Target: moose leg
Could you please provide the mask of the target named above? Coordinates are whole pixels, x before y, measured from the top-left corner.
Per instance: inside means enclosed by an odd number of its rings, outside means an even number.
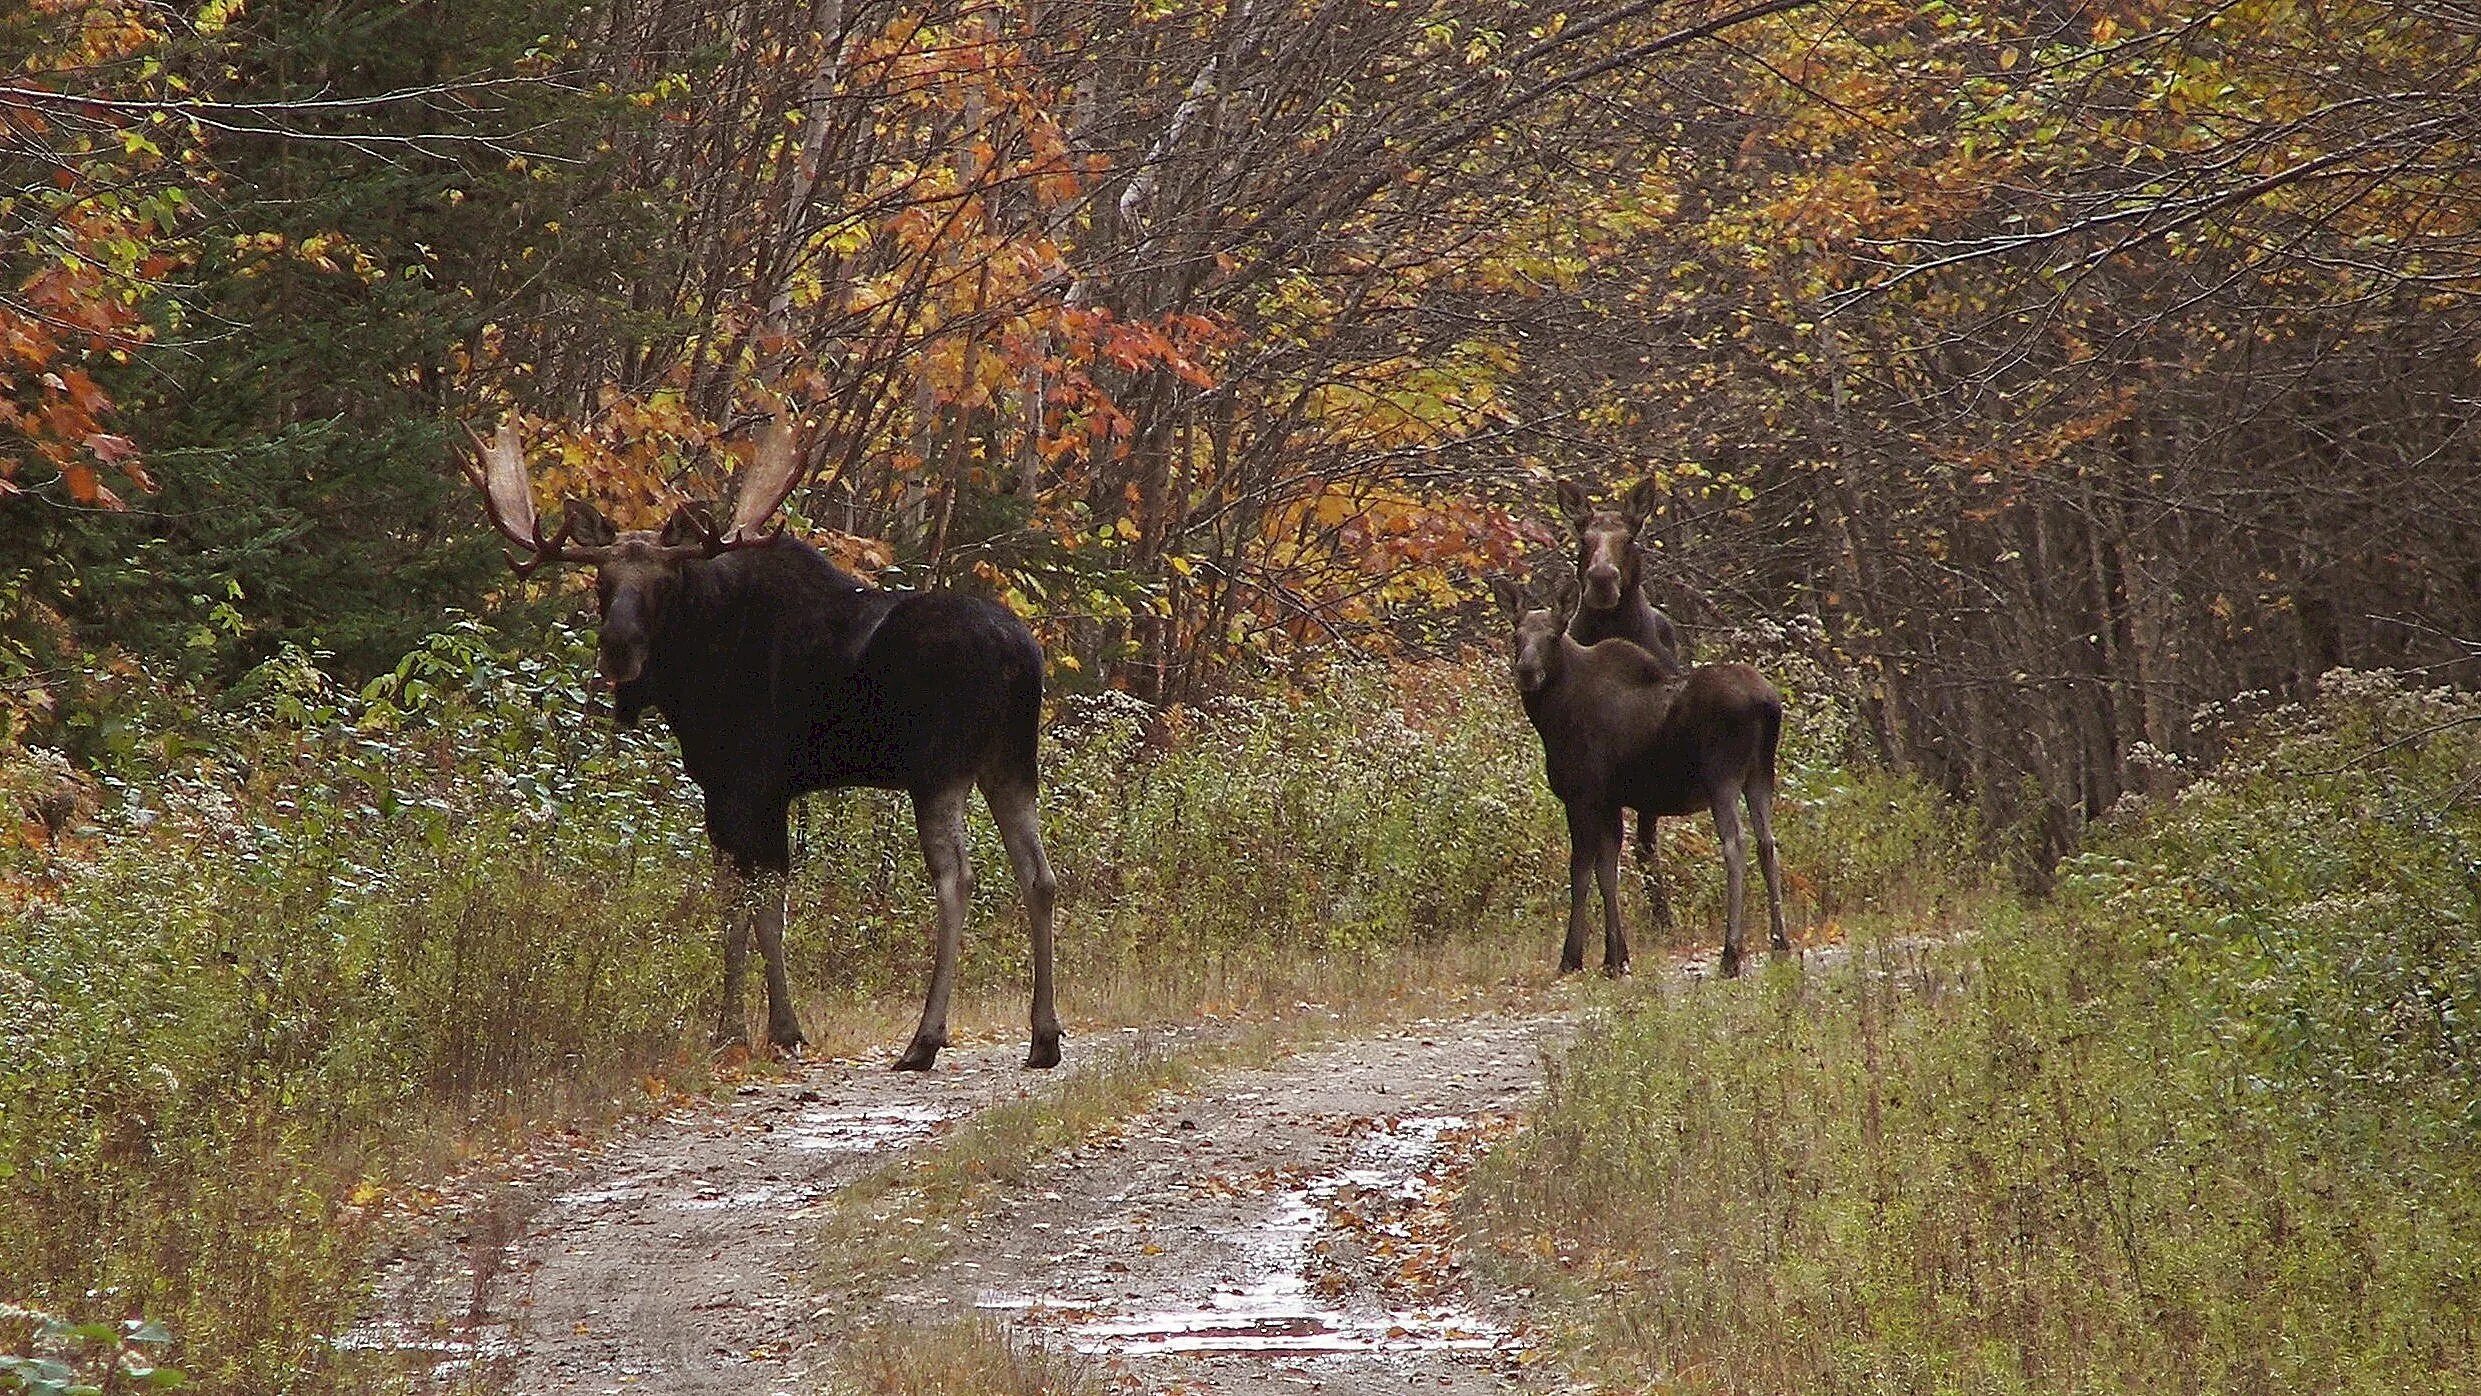
[[[784,941],[787,916],[788,877],[781,871],[766,871],[751,880],[754,891],[751,921],[764,966],[768,1001],[768,1042],[785,1052],[795,1052],[807,1042],[795,1009],[786,966]]]
[[[723,977],[722,996],[714,1037],[717,1046],[746,1043],[746,1030],[742,1015],[742,985],[749,946],[752,915],[749,881],[727,855],[719,854],[717,881],[718,900],[724,911]]]
[[[1776,841],[1772,828],[1771,815],[1772,790],[1764,785],[1753,783],[1747,789],[1746,798],[1757,845],[1757,858],[1769,902],[1770,930],[1770,950],[1777,955],[1788,953],[1789,947],[1785,929]]]
[[[1604,913],[1605,975],[1616,978],[1626,974],[1629,956],[1620,909],[1618,866],[1623,841],[1622,815],[1615,811],[1597,844],[1595,862],[1595,873]]]
[[[971,894],[971,874],[967,859],[964,826],[965,797],[969,786],[961,785],[945,790],[914,793],[917,834],[937,898],[937,924],[934,936],[934,965],[921,1020],[912,1041],[894,1065],[898,1070],[929,1070],[939,1050],[948,1044],[947,1019],[961,948],[961,932]]]
[[[1725,976],[1736,976],[1740,970],[1743,952],[1743,912],[1745,885],[1745,843],[1742,824],[1733,798],[1738,793],[1726,787],[1718,787],[1712,799],[1711,809],[1725,863],[1726,877],[1726,929],[1720,969]]]
[[[1653,924],[1659,932],[1668,932],[1673,927],[1673,915],[1661,870],[1657,843],[1658,821],[1654,815],[1640,812],[1638,816],[1636,848],[1640,876],[1648,896]]]
[[[1025,1064],[1028,1068],[1049,1068],[1059,1065],[1061,1031],[1054,1004],[1053,969],[1053,920],[1056,897],[1056,881],[1040,837],[1037,794],[1030,782],[1000,781],[984,784],[984,795],[1000,832],[1028,915],[1032,976],[1031,1042]]]
[[[725,1002],[718,1037],[725,1041],[743,1041],[740,986],[753,931],[762,960],[768,1000],[768,1040],[774,1047],[791,1052],[806,1041],[793,1004],[784,958],[785,901],[790,853],[787,823],[790,804],[737,790],[707,799],[709,833],[722,863],[727,916],[725,954]]]
[[[1595,875],[1596,853],[1601,837],[1598,817],[1572,806],[1567,809],[1571,850],[1569,870],[1570,912],[1558,970],[1564,974],[1583,969],[1590,903]]]

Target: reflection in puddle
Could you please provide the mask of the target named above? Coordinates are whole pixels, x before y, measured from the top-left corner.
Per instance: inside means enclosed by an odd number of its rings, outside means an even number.
[[[837,1152],[868,1152],[925,1138],[954,1115],[952,1109],[936,1105],[914,1105],[851,1109],[816,1109],[804,1111],[779,1132],[792,1148],[810,1151]]]
[[[360,1325],[327,1341],[338,1352],[364,1353],[401,1362],[401,1370],[421,1374],[433,1381],[445,1381],[473,1370],[480,1363],[513,1358],[517,1350],[504,1327],[499,1325],[463,1330],[468,1336],[452,1337],[392,1320],[377,1320]]]
[[[754,1208],[783,1205],[802,1205],[814,1200],[820,1195],[820,1188],[787,1185],[783,1186],[762,1186],[731,1194],[703,1194],[675,1204],[683,1210],[699,1211]]]
[[[1225,1353],[1336,1354],[1495,1349],[1513,1341],[1506,1330],[1476,1315],[1450,1307],[1398,1310],[1338,1308],[1314,1294],[1309,1271],[1313,1244],[1339,1194],[1356,1189],[1417,1201],[1429,1185],[1425,1173],[1439,1158],[1445,1137],[1469,1123],[1458,1115],[1399,1119],[1359,1140],[1348,1167],[1282,1194],[1255,1227],[1228,1236],[1245,1254],[1244,1283],[1212,1290],[1202,1306],[1075,1322],[1066,1329],[1077,1350],[1094,1355],[1148,1356]],[[1092,1313],[1090,1302],[1063,1297],[1031,1301],[986,1292],[977,1305],[986,1309],[1048,1309]]]

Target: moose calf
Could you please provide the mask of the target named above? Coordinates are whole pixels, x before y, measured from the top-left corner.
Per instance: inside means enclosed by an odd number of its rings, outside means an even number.
[[[1705,665],[1681,672],[1628,640],[1612,639],[1584,646],[1566,632],[1576,596],[1566,586],[1550,608],[1531,608],[1514,584],[1500,577],[1492,585],[1514,628],[1513,676],[1529,719],[1543,742],[1548,783],[1565,808],[1571,841],[1570,912],[1560,965],[1562,972],[1583,969],[1590,883],[1599,888],[1603,906],[1606,974],[1623,974],[1629,957],[1615,892],[1623,810],[1635,809],[1644,818],[1711,811],[1727,872],[1727,926],[1721,964],[1724,975],[1737,975],[1742,959],[1746,844],[1737,805],[1745,800],[1769,900],[1771,949],[1787,952],[1771,806],[1782,715],[1782,697],[1757,670],[1742,664]]]

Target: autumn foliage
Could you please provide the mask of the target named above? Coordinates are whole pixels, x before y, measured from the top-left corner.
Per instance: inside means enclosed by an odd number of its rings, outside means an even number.
[[[517,419],[548,494],[593,494],[624,518],[727,491],[754,422],[788,401],[803,413],[812,476],[791,507],[806,535],[889,584],[966,585],[1004,598],[1041,625],[1063,682],[1174,700],[1362,655],[1447,653],[1481,639],[1478,579],[1550,558],[1549,480],[1657,481],[1656,599],[1694,631],[1795,634],[1850,684],[1871,746],[2033,831],[2047,853],[2147,777],[2127,753],[2205,754],[2191,710],[2242,689],[2297,693],[2331,664],[2469,665],[2475,397],[2481,397],[2475,26],[2453,8],[2138,0],[2078,7],[1803,0],[1507,6],[1069,5],[1042,0],[600,0],[587,23],[533,0],[494,0],[445,26],[370,7],[366,42],[285,0],[209,6],[175,25],[152,8],[46,0],[0,118],[43,175],[6,199],[8,487],[92,503],[128,495],[139,443],[167,482],[161,517],[134,527],[21,511],[0,523],[37,558],[22,587],[99,637],[118,625],[185,652],[197,618],[108,560],[140,554],[241,618],[208,652],[319,642],[375,667],[448,603],[544,601],[500,583],[451,459],[463,424]]]
[[[118,506],[113,482],[149,488],[134,441],[110,428],[115,401],[95,375],[100,364],[122,364],[153,337],[152,309],[163,280],[181,261],[174,233],[186,200],[178,184],[166,180],[165,132],[125,101],[150,75],[148,58],[164,41],[161,13],[135,0],[33,0],[0,31],[29,45],[0,101],[0,153],[30,178],[0,193],[0,496],[55,485],[71,502]]]

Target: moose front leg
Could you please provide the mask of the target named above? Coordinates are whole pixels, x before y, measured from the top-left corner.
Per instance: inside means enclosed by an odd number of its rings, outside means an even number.
[[[1629,954],[1620,907],[1618,865],[1622,843],[1621,815],[1615,812],[1596,850],[1595,874],[1604,912],[1604,973],[1617,979],[1627,973]]]
[[[747,1039],[742,1013],[742,985],[750,939],[752,905],[748,881],[727,858],[721,858],[717,874],[717,901],[724,914],[722,995],[713,1039],[718,1047],[746,1043]]]
[[[719,1042],[745,1042],[741,985],[753,933],[761,957],[768,1001],[768,1042],[785,1053],[799,1050],[806,1040],[795,1009],[785,961],[785,931],[790,849],[788,835],[789,804],[745,795],[709,796],[707,811],[709,827],[719,860],[719,884],[725,909],[724,998],[717,1033]]]
[[[934,934],[934,965],[922,1016],[913,1040],[894,1065],[897,1070],[929,1070],[940,1050],[948,1045],[947,1020],[961,949],[961,932],[972,895],[972,876],[967,857],[964,822],[967,784],[952,789],[914,795],[918,838],[937,898],[937,922]]]
[[[756,893],[751,921],[764,966],[768,1003],[768,1038],[771,1045],[787,1053],[796,1052],[807,1042],[795,1008],[786,965],[785,935],[788,907],[788,878],[785,873],[769,871],[752,880]]]
[[[1594,894],[1600,848],[1606,837],[1604,829],[1607,820],[1599,813],[1572,806],[1567,810],[1571,852],[1569,868],[1570,910],[1559,962],[1559,971],[1564,974],[1583,970],[1591,914],[1590,897]]]

